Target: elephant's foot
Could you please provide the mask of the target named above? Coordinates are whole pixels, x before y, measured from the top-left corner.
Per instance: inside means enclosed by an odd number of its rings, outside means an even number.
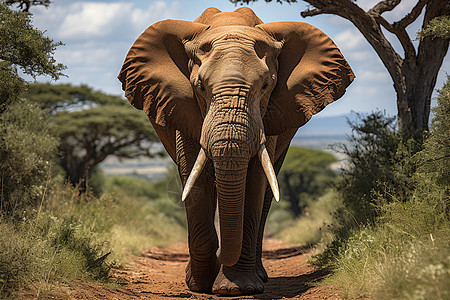
[[[217,258],[215,257],[210,261],[199,263],[197,262],[193,263],[191,258],[186,268],[186,283],[189,289],[194,292],[210,293],[215,279],[218,273],[220,268],[220,264]]]
[[[264,292],[264,287],[263,282],[257,274],[255,270],[249,271],[245,271],[239,270],[233,267],[222,266],[212,288],[213,293],[222,295],[233,296],[243,295],[258,294]]]
[[[264,283],[267,282],[268,282],[268,275],[262,263],[261,259],[257,259],[256,261],[256,265],[255,266],[256,272],[258,276]]]

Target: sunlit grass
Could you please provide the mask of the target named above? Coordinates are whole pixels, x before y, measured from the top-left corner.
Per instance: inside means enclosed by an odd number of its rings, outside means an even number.
[[[288,242],[297,244],[308,245],[313,245],[319,242],[325,242],[331,240],[331,233],[329,229],[329,226],[333,220],[333,213],[342,205],[338,196],[331,191],[316,199],[316,201],[311,201],[305,210],[304,214],[292,223],[292,225],[286,227],[277,234],[276,237]]]
[[[49,294],[61,283],[69,284],[76,279],[108,281],[110,268],[130,261],[130,254],[137,254],[147,247],[157,245],[165,245],[185,240],[186,232],[183,222],[170,200],[163,197],[154,199],[145,197],[128,196],[124,193],[116,191],[114,194],[106,193],[100,197],[96,197],[89,193],[81,194],[74,188],[69,185],[54,184],[45,196],[39,209],[25,213],[23,218],[19,220],[0,218],[0,299],[14,297],[14,293],[25,289],[36,297]]]

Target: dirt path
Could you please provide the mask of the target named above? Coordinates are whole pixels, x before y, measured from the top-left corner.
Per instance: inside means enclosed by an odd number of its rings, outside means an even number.
[[[187,245],[180,243],[165,248],[153,247],[144,252],[141,256],[132,258],[135,263],[112,271],[113,276],[126,283],[122,288],[110,288],[94,283],[78,282],[75,288],[68,292],[68,298],[73,299],[210,299],[339,299],[336,290],[331,287],[311,287],[311,283],[325,276],[324,272],[316,271],[306,261],[307,249],[300,246],[288,246],[281,241],[268,239],[265,244],[263,258],[263,263],[269,275],[269,282],[265,284],[265,290],[264,294],[242,297],[221,297],[213,295],[193,293],[187,287],[184,281],[184,271],[188,258],[188,252]]]

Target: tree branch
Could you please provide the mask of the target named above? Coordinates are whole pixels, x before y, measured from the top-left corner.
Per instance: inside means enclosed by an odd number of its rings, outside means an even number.
[[[380,2],[372,8],[370,14],[362,9],[356,4],[349,0],[303,0],[316,8],[316,10],[309,10],[301,14],[304,16],[315,15],[319,13],[328,14],[334,14],[342,17],[352,22],[358,29],[375,50],[390,74],[394,82],[402,82],[401,71],[401,67],[403,63],[403,59],[398,54],[384,35],[381,30],[380,23],[384,23],[388,28],[392,30],[392,26],[388,22],[381,18],[380,13],[394,8],[401,0],[388,0]],[[404,40],[405,48],[409,50],[409,46],[406,40]],[[403,87],[395,86],[396,90]]]
[[[322,14],[325,12],[320,9],[314,8],[316,9],[307,9],[307,10],[300,13],[303,18],[308,17],[310,17]]]
[[[425,5],[427,4],[428,0],[419,0],[417,4],[415,6],[411,11],[411,12],[407,14],[404,18],[399,21],[393,23],[393,27],[400,29],[404,29],[418,18],[422,11]]]
[[[402,1],[400,0],[386,0],[378,3],[371,9],[366,12],[370,15],[380,15],[385,12],[387,11],[391,11]]]

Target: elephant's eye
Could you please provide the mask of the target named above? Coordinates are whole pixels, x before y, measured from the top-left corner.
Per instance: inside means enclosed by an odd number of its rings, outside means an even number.
[[[212,47],[211,43],[207,42],[209,43],[205,43],[203,44],[199,47],[200,53],[204,54],[209,52],[210,51]]]
[[[269,85],[267,81],[265,82],[264,82],[262,86],[262,90],[265,90]]]
[[[199,79],[198,78],[196,85],[196,87],[200,89],[201,91],[205,91],[205,88],[201,80]]]

